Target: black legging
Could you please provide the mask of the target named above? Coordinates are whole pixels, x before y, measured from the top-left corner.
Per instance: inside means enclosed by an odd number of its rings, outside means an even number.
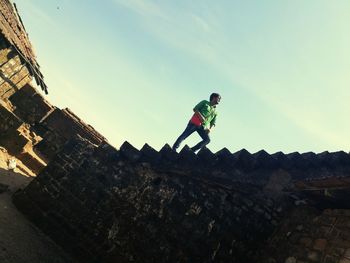
[[[197,132],[200,136],[202,139],[202,141],[197,144],[193,147],[191,148],[195,153],[198,149],[199,150],[209,143],[210,143],[210,138],[208,133],[204,128],[203,126],[197,126],[189,122],[185,130],[184,131],[178,138],[175,142],[172,148],[174,149],[172,150],[176,150],[182,142],[183,141],[190,135],[194,132],[197,131]]]

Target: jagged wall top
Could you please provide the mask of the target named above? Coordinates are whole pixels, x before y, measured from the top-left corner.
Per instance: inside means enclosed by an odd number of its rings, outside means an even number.
[[[127,142],[124,142],[120,148],[120,152],[132,161],[145,160],[155,163],[162,159],[169,159],[169,161],[174,161],[179,160],[183,163],[202,163],[202,165],[211,166],[219,163],[222,165],[250,170],[262,168],[269,168],[306,169],[318,167],[323,167],[334,168],[344,166],[350,166],[350,155],[343,151],[333,152],[331,153],[327,151],[318,154],[311,152],[302,153],[296,152],[285,154],[281,152],[270,154],[263,150],[257,152],[252,154],[245,149],[232,153],[226,148],[225,148],[213,154],[208,148],[204,148],[196,154],[186,145],[179,153],[172,151],[170,146],[167,144],[158,152],[150,146],[146,144],[139,150]]]

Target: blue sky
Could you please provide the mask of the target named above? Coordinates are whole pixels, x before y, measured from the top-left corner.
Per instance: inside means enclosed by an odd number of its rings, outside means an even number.
[[[16,4],[32,43],[49,89],[48,101],[61,108],[68,107],[107,138],[117,148],[126,140],[139,149],[146,143],[158,150],[166,143],[172,144],[183,130],[192,114],[192,107],[215,91],[223,96],[218,108],[219,114],[216,127],[211,133],[212,142],[208,146],[214,153],[226,146],[232,153],[244,148],[253,153],[263,149],[270,153],[281,151],[286,153],[295,152],[349,151],[350,147],[350,73],[350,2],[345,0],[330,1],[324,0],[294,1],[269,0],[263,1],[207,0],[179,1],[159,0],[14,0]],[[201,139],[196,133],[184,141],[191,146]]]

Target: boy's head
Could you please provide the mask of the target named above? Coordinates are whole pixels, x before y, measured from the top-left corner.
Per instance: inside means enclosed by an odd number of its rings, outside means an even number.
[[[216,105],[220,102],[221,98],[221,96],[217,93],[212,93],[210,96],[210,102],[212,105]]]

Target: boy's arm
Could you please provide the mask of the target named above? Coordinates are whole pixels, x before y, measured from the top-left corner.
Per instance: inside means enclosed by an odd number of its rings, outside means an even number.
[[[210,124],[210,129],[216,125],[216,121],[217,115],[216,113],[214,117],[211,121]]]
[[[216,114],[215,116],[210,123],[209,129],[208,127],[206,130],[207,131],[205,132],[210,133],[211,129],[215,126],[216,122]]]

